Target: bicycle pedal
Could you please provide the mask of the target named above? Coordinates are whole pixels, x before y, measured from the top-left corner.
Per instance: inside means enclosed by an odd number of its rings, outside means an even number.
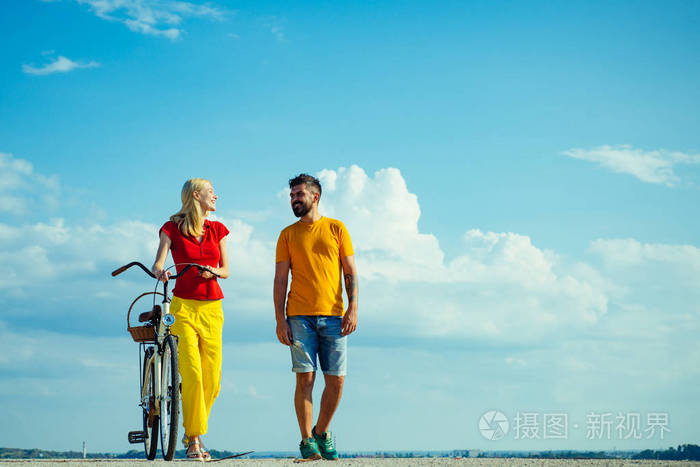
[[[143,431],[132,431],[128,433],[128,439],[129,443],[133,444],[142,443],[147,439],[147,434]]]

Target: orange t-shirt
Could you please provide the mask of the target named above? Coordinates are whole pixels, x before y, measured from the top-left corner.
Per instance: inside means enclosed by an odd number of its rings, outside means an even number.
[[[287,316],[311,315],[334,316],[342,316],[344,312],[341,275],[341,257],[354,255],[350,236],[344,224],[337,220],[323,217],[316,222],[308,223],[299,221],[283,229],[278,239],[276,250],[276,262],[290,261],[292,281],[287,300]]]

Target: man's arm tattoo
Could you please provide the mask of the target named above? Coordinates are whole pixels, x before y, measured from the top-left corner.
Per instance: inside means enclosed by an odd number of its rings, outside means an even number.
[[[346,291],[348,295],[349,302],[357,301],[358,298],[359,288],[356,277],[352,274],[345,274],[344,279],[345,277],[345,285]]]

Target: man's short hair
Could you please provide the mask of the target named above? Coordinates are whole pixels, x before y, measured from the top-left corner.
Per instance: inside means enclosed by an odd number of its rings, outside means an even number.
[[[313,176],[303,173],[289,180],[289,185],[290,189],[298,185],[303,184],[307,187],[318,192],[320,197],[322,193],[322,188],[319,180]]]

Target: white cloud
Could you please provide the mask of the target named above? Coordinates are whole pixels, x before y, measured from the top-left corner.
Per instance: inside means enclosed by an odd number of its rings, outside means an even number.
[[[607,310],[606,292],[585,276],[569,271],[555,254],[536,248],[529,237],[512,233],[483,232],[475,228],[466,233],[460,254],[448,263],[435,236],[421,233],[418,228],[420,209],[416,195],[409,192],[399,169],[390,168],[379,170],[371,178],[358,166],[335,171],[327,170],[319,175],[325,187],[322,203],[323,213],[341,218],[349,228],[356,250],[361,278],[362,305],[367,311],[367,324],[381,327],[400,320],[400,325],[394,328],[399,335],[444,336],[456,339],[487,338],[510,342],[520,340],[524,331],[531,341],[566,328],[572,330],[594,325]],[[61,296],[74,297],[77,290],[118,266],[138,259],[148,265],[155,255],[158,225],[134,221],[117,221],[109,224],[87,223],[73,225],[60,218],[52,220],[18,225],[0,223],[0,260],[10,271],[21,271],[28,261],[36,266],[36,274],[10,273],[0,278],[0,288],[21,297],[38,287],[49,287]],[[270,286],[274,261],[274,243],[241,219],[220,219],[229,229],[228,246],[231,276],[221,284],[237,311],[259,321],[262,311],[271,307]],[[5,157],[4,162],[13,161],[16,173],[35,176],[30,164]],[[61,287],[79,280],[84,281],[74,287]],[[110,292],[100,285],[95,291]]]
[[[452,280],[476,283],[491,283],[495,282],[510,283],[518,283],[527,288],[538,288],[556,281],[556,277],[552,270],[553,262],[547,256],[545,252],[533,246],[529,237],[512,233],[499,233],[489,232],[483,233],[477,229],[471,229],[464,236],[464,254],[454,259],[450,265],[450,276]]]
[[[6,191],[15,189],[23,184],[23,178],[30,177],[33,171],[33,166],[28,161],[14,158],[11,154],[0,153],[0,170],[2,170],[3,175],[0,179],[0,191]]]
[[[79,276],[103,272],[135,259],[153,258],[157,244],[157,230],[155,226],[136,221],[124,221],[105,226],[95,224],[71,226],[66,224],[63,219],[59,218],[46,223],[26,224],[17,227],[0,223],[0,233],[3,243],[0,253],[0,261],[8,268],[8,273],[0,277],[0,289],[9,289],[16,293],[21,293],[25,290],[61,284],[69,284]],[[27,265],[31,265],[32,274],[25,273]]]
[[[602,257],[607,264],[615,266],[636,266],[648,261],[652,261],[676,264],[700,274],[700,249],[692,245],[646,244],[633,239],[598,239],[591,243],[590,251]]]
[[[2,176],[0,180],[0,214],[5,213],[16,215],[21,215],[31,208],[35,206],[35,197],[40,197],[43,203],[53,206],[57,204],[59,189],[58,177],[46,177],[35,172],[31,163],[25,160],[16,158],[10,154],[0,152],[0,172]]]
[[[280,42],[288,42],[283,28],[281,24],[281,20],[278,18],[273,16],[267,18],[265,22],[265,26],[275,38],[277,40]]]
[[[0,261],[9,271],[0,277],[0,289],[11,290],[18,295],[35,288],[69,283],[79,277],[103,274],[131,261],[140,261],[149,267],[154,259],[158,243],[158,232],[159,226],[138,221],[118,221],[107,225],[95,224],[70,225],[61,217],[50,221],[16,226],[0,223]],[[222,281],[225,292],[240,293],[241,282],[254,286],[257,293],[262,293],[259,286],[264,285],[264,290],[269,289],[270,275],[274,273],[273,267],[274,261],[273,246],[252,237],[253,227],[237,219],[229,220],[221,219],[230,230],[227,243],[231,268],[231,280]],[[120,276],[120,279],[134,280],[151,280],[137,275],[135,276]],[[28,275],[22,272],[27,264],[32,264],[32,274]]]
[[[53,61],[42,66],[37,66],[25,64],[21,66],[24,73],[34,75],[46,75],[56,73],[63,73],[72,71],[76,69],[85,68],[91,68],[100,67],[97,62],[92,61],[85,63],[75,62],[63,56],[59,56]]]
[[[418,228],[420,209],[416,195],[410,193],[398,169],[391,168],[379,170],[371,178],[359,167],[353,166],[348,169],[324,170],[318,174],[324,188],[321,204],[322,211],[331,217],[338,216],[346,224],[353,239],[361,278],[370,285],[369,293],[361,291],[364,303],[372,309],[369,319],[383,325],[400,321],[401,332],[420,335],[512,341],[523,339],[534,340],[557,331],[594,325],[607,311],[607,297],[603,289],[567,268],[553,252],[544,251],[533,245],[529,237],[513,233],[482,232],[476,228],[466,232],[462,249],[457,257],[447,263],[436,237],[421,233]]]
[[[696,315],[700,316],[700,259],[700,248],[692,245],[676,245],[643,243],[633,239],[599,239],[592,242],[588,251],[601,261],[601,272],[621,285],[614,298],[629,307],[643,311],[655,310],[665,313]]]
[[[255,231],[254,227],[239,219],[229,219],[211,215],[209,219],[221,221],[229,230],[227,238],[227,245],[231,277],[248,278],[254,277],[269,282],[270,274],[274,274],[274,245],[269,242],[262,241],[254,235]],[[229,286],[228,282],[224,281],[221,286]]]
[[[681,164],[700,164],[700,155],[668,151],[663,149],[651,151],[645,151],[633,148],[628,145],[613,146],[605,145],[591,149],[571,149],[562,153],[570,157],[597,163],[603,167],[614,172],[630,174],[642,181],[650,183],[661,184],[671,187],[680,183],[681,179],[674,171],[674,166]]]
[[[223,10],[207,3],[199,4],[184,1],[166,0],[75,0],[81,4],[87,4],[95,15],[103,19],[120,22],[133,31],[151,35],[162,36],[171,39],[177,39],[184,31],[181,26],[185,18],[196,17],[218,20],[222,19],[225,13]]]
[[[88,220],[75,225],[61,217],[35,222],[9,222],[0,217],[0,264],[6,267],[6,273],[0,276],[0,289],[17,296],[25,296],[29,291],[39,287],[55,288],[61,293],[71,294],[76,279],[104,273],[133,260],[140,261],[149,266],[154,259],[158,241],[158,225],[138,221],[122,220],[104,224]],[[48,177],[36,172],[30,162],[5,153],[0,154],[0,214],[10,214],[14,220],[18,215],[27,220],[27,210],[36,214],[36,207],[42,202],[53,207],[59,206],[58,195],[61,187],[56,176]],[[265,282],[267,290],[268,277],[273,271],[274,245],[254,238],[252,226],[239,219],[222,219],[229,228],[228,247],[233,278]],[[104,293],[102,286],[94,288],[95,293]],[[32,275],[23,271],[31,263]]]
[[[357,166],[319,173],[324,189],[321,206],[324,215],[340,218],[348,227],[354,242],[360,275],[362,325],[375,330],[390,327],[396,336],[447,337],[451,339],[510,343],[538,341],[546,337],[559,338],[595,328],[608,313],[612,297],[617,308],[644,305],[633,292],[644,287],[642,277],[632,284],[612,266],[599,269],[590,264],[574,263],[535,245],[530,237],[512,232],[485,232],[478,229],[467,230],[457,256],[447,261],[436,237],[417,229],[421,211],[417,196],[410,192],[398,168],[382,169],[370,176]],[[39,268],[35,276],[58,288],[79,278],[89,282],[96,271],[99,275],[131,260],[152,261],[157,243],[157,225],[133,221],[73,225],[59,218],[21,225],[0,223],[0,261],[11,270],[20,269],[28,259]],[[275,232],[261,232],[240,219],[217,218],[229,227],[228,247],[231,277],[221,283],[231,308],[257,322],[271,306],[270,284],[273,273]],[[604,258],[604,264],[639,263],[641,258],[662,258],[672,271],[691,271],[690,278],[698,278],[698,265],[681,267],[679,261],[699,257],[696,247],[643,246],[633,241],[615,242],[599,240],[592,244],[593,259]],[[39,286],[34,278],[20,274],[8,274],[0,278],[0,288],[20,294]],[[15,166],[14,174],[37,176],[27,162],[4,157],[4,164]],[[666,283],[665,291],[673,290],[679,284]],[[8,187],[23,182],[6,181]],[[111,293],[99,286],[95,290]]]
[[[418,232],[420,209],[416,195],[409,192],[400,171],[394,168],[388,168],[377,171],[372,179],[358,166],[336,170],[323,170],[318,175],[323,187],[323,195],[320,207],[321,211],[331,217],[338,216],[349,227],[355,250],[363,260],[361,274],[367,277],[382,276],[389,280],[439,280],[443,272],[443,254],[435,236]]]

